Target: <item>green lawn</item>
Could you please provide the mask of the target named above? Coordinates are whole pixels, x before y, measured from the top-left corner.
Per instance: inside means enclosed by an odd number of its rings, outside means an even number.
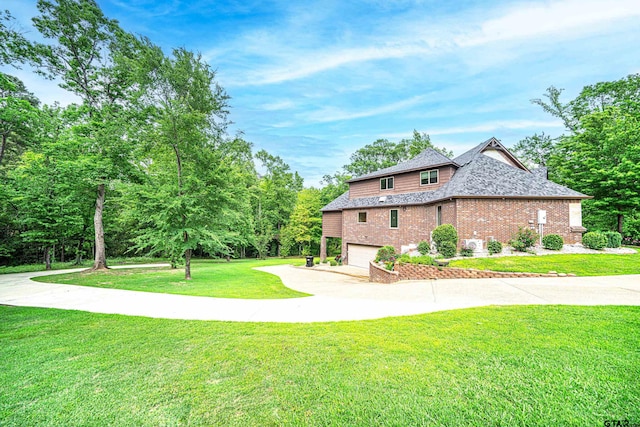
[[[511,256],[461,259],[452,261],[449,266],[453,267],[474,268],[484,270],[515,272],[547,273],[552,270],[561,273],[573,273],[579,276],[589,276],[635,274],[640,274],[640,252],[633,254],[624,255],[610,254],[569,254],[526,256]]]
[[[149,257],[118,257],[107,259],[107,265],[120,265],[156,263],[166,263],[167,261],[162,259]],[[5,274],[46,271],[44,263],[39,263],[37,264],[28,264],[13,266],[0,266],[0,274]],[[83,260],[79,266],[72,261],[68,262],[52,262],[52,270],[57,270],[77,268],[90,268],[93,264],[93,260]]]
[[[188,281],[184,280],[184,269],[157,268],[145,269],[115,269],[107,271],[94,272],[88,271],[77,273],[59,274],[32,279],[40,282],[66,284],[174,294],[228,298],[263,299],[274,299],[303,297],[309,295],[286,288],[278,276],[252,269],[255,267],[286,264],[302,265],[305,260],[273,258],[266,260],[235,260],[228,262],[221,260],[192,260],[192,280]]]
[[[640,307],[523,306],[478,308],[372,321],[310,324],[269,324],[164,320],[35,308],[0,307],[0,424],[7,426],[218,426],[412,426],[431,425],[454,426],[601,426],[606,419],[625,419],[640,423]]]

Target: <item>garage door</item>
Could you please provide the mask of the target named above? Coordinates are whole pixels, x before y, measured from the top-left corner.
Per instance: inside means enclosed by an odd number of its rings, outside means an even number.
[[[347,261],[348,265],[360,267],[369,269],[369,262],[374,260],[378,251],[379,247],[375,246],[371,246],[348,244],[348,256]]]

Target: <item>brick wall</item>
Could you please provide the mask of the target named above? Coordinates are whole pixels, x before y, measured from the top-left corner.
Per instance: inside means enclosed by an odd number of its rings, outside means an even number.
[[[347,253],[347,243],[377,246],[393,245],[399,253],[402,245],[417,244],[423,240],[430,241],[430,233],[436,226],[436,206],[442,206],[442,217],[443,223],[451,223],[455,225],[455,219],[456,205],[454,201],[448,201],[437,205],[399,206],[389,206],[377,208],[369,208],[357,210],[344,210],[342,218],[342,246],[342,253]],[[398,229],[390,228],[389,218],[391,209],[398,209]],[[367,212],[367,223],[358,223],[358,212]]]
[[[520,226],[526,227],[533,226],[538,233],[537,210],[547,210],[547,222],[544,226],[544,234],[557,234],[563,237],[565,243],[576,243],[581,242],[581,232],[571,232],[569,224],[569,203],[580,203],[580,200],[540,200],[518,199],[456,199],[457,222],[456,227],[460,240],[474,238],[482,239],[486,243],[491,236],[496,240],[505,243],[512,239]]]
[[[396,264],[393,271],[389,271],[374,263],[370,263],[370,282],[391,284],[401,280],[420,280],[443,279],[461,279],[494,278],[556,277],[565,276],[562,274],[517,273],[507,272],[498,272],[486,270],[467,269],[451,267],[440,267],[423,265],[403,264],[404,265]]]
[[[372,262],[371,261],[369,268],[369,274],[370,282],[387,284],[394,283],[400,280],[398,273],[394,271],[390,271]]]

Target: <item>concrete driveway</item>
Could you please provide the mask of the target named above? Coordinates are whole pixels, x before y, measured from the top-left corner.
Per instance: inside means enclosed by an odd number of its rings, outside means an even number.
[[[175,295],[33,282],[30,277],[69,272],[63,271],[0,275],[0,304],[8,305],[78,310],[91,312],[175,319],[256,322],[285,322],[289,323],[360,320],[419,314],[447,310],[492,305],[549,304],[592,305],[640,305],[640,275],[592,277],[437,280],[429,281],[409,281],[388,285],[370,283],[360,279],[330,272],[287,266],[271,266],[259,270],[278,275],[287,287],[314,295],[302,298],[270,300],[245,300]]]

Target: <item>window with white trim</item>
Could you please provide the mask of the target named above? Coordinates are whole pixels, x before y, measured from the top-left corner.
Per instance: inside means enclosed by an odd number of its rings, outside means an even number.
[[[394,209],[390,210],[390,228],[398,228],[398,211],[397,209]]]
[[[393,189],[394,187],[394,178],[392,177],[388,177],[380,179],[380,189],[383,190]]]
[[[367,212],[358,212],[358,223],[366,223],[367,221]]]
[[[434,169],[436,170],[430,170],[421,172],[420,175],[420,181],[421,185],[428,185],[437,184],[438,182],[439,174],[438,169]]]

